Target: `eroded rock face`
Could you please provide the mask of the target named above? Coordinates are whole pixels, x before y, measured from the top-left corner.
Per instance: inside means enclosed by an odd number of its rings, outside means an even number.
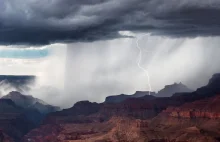
[[[31,141],[36,142],[65,142],[69,141],[74,142],[86,142],[84,141],[93,142],[155,142],[218,142],[217,140],[219,132],[210,131],[207,128],[217,129],[220,125],[220,122],[216,121],[211,121],[204,120],[197,124],[189,119],[180,120],[177,118],[170,120],[169,116],[166,118],[158,116],[152,120],[143,120],[125,117],[113,117],[109,120],[105,122],[83,123],[77,124],[71,123],[67,123],[60,125],[44,125],[38,128],[31,131],[24,137],[22,142],[27,142]],[[165,121],[171,121],[172,125],[163,122]],[[198,127],[193,125],[199,125]],[[211,126],[215,124],[215,127]],[[162,121],[160,120],[165,119]]]
[[[118,142],[123,141],[127,142],[132,141],[136,141],[138,142],[141,137],[142,137],[141,130],[145,130],[148,126],[148,122],[143,120],[139,120],[127,118],[119,117],[112,117],[109,121],[103,122],[90,123],[82,124],[73,124],[73,123],[58,125],[45,125],[33,130],[29,133],[23,138],[22,142],[39,142],[45,142],[53,140],[53,142],[79,141],[89,141],[93,142],[98,141],[107,142],[105,141],[114,142]]]
[[[66,123],[84,123],[93,122],[93,119],[90,119],[93,117],[88,118],[87,116],[97,113],[101,108],[103,104],[94,103],[87,101],[81,101],[79,102],[78,102],[72,107],[68,109],[65,109],[61,111],[52,113],[48,115],[46,119],[45,119],[43,123],[46,124],[57,123],[55,124]]]
[[[174,140],[161,139],[154,139],[149,141],[150,142],[190,142],[188,141],[180,141],[173,139]]]
[[[169,113],[169,115],[173,117],[184,118],[203,118],[216,119],[220,119],[220,95],[216,95],[216,96],[206,99],[196,101],[191,103],[187,103],[179,107],[169,107],[163,112]]]
[[[88,101],[82,101],[75,104],[72,108],[50,114],[44,122],[42,126],[28,133],[23,140],[25,142],[29,140],[47,142],[47,141],[60,142],[67,142],[65,141],[77,142],[143,142],[218,142],[220,138],[220,116],[220,96],[215,92],[220,92],[218,85],[220,81],[217,76],[213,76],[208,85],[203,87],[192,93],[181,93],[174,95],[171,97],[152,97],[146,96],[138,98],[129,98],[119,103],[110,104],[108,103],[92,103]]]
[[[138,119],[134,117],[136,115],[121,115],[122,113],[129,114],[136,113],[138,117],[138,115],[143,114],[143,112],[152,108],[154,103],[146,103],[146,100],[142,100],[142,102],[136,99],[128,100],[128,102],[112,106],[103,106],[97,113],[85,116],[82,117],[90,119],[100,117],[98,116],[105,114],[109,114],[110,119],[107,121],[100,121],[73,123],[74,122],[66,123],[60,123],[61,128],[56,137],[58,140],[56,141],[64,141],[68,140],[80,142],[87,140],[93,142],[98,141],[121,142],[119,141],[132,142],[134,141],[141,142],[149,141],[154,142],[217,142],[218,136],[220,132],[218,129],[220,126],[219,118],[215,115],[220,111],[219,107],[220,103],[219,95],[214,96],[216,97],[208,98],[189,103],[186,103],[180,106],[169,107],[160,113],[156,117],[148,119]],[[42,128],[37,131],[44,131]],[[91,104],[87,102],[82,104]],[[52,137],[50,135],[46,137]],[[33,135],[28,134],[27,136]]]
[[[170,116],[174,117],[183,118],[204,118],[215,119],[219,119],[220,117],[220,113],[212,112],[199,111],[191,110],[184,110],[186,111],[182,110],[173,110],[170,114]]]
[[[138,128],[147,128],[148,127],[148,123],[150,123],[146,120],[136,120],[137,129]]]
[[[22,140],[20,141],[23,142],[60,142],[58,138],[57,137],[61,131],[62,130],[60,126],[58,125],[44,125],[40,127],[33,130],[24,136]]]
[[[109,117],[115,116],[130,117],[134,117],[138,119],[146,119],[155,117],[161,110],[158,109],[160,108],[153,108],[155,107],[147,104],[148,103],[142,105],[137,103],[129,103],[125,104],[111,105],[106,105],[101,109],[99,113],[104,116]]]
[[[75,114],[79,119],[88,119],[92,120],[106,114],[110,114],[108,119],[101,121],[92,121],[88,122],[84,121],[78,122],[68,121],[64,121],[65,123],[59,121],[56,124],[44,125],[30,132],[24,137],[23,142],[28,142],[28,140],[47,142],[45,141],[61,142],[72,141],[81,142],[85,141],[98,142],[144,142],[148,141],[153,142],[218,142],[220,131],[220,122],[218,118],[215,114],[219,114],[220,99],[219,95],[214,96],[216,97],[208,98],[189,103],[186,103],[180,106],[169,107],[154,117],[147,119],[139,119],[133,115],[128,115],[134,113],[138,115],[143,114],[144,111],[151,109],[155,107],[151,99],[151,103],[146,103],[146,100],[133,99],[117,105],[106,106],[102,105],[101,108],[90,114],[82,112],[78,116]],[[78,109],[81,105],[86,111],[89,106],[98,105],[88,102],[81,102],[76,105],[74,109]],[[73,117],[68,116],[68,119],[73,119]],[[162,102],[161,106],[165,104]]]

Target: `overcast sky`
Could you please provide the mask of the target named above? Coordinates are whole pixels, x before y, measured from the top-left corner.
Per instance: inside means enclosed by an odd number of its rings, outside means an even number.
[[[220,72],[219,62],[220,46],[220,0],[214,0],[118,0],[48,0],[46,1],[38,0],[0,0],[0,74],[27,75],[31,74],[40,76],[37,84],[42,86],[46,85],[55,87],[63,91],[53,98],[45,92],[40,94],[31,92],[36,96],[55,104],[67,107],[80,100],[89,100],[101,102],[106,96],[124,93],[132,94],[137,90],[149,90],[149,82],[153,91],[157,91],[165,85],[180,81],[193,89],[206,84],[213,73]],[[140,48],[142,52],[140,64],[149,74],[149,81],[145,71],[137,66],[137,62],[140,56]],[[138,40],[139,50],[137,47]]]
[[[160,35],[162,34],[176,37],[189,36],[210,36],[219,35],[220,31],[219,23],[220,25],[220,1],[218,0],[136,0],[89,0],[49,0],[45,1],[37,0],[23,0],[22,2],[19,0],[0,0],[0,42],[3,44],[46,44],[59,42],[90,41],[117,38],[122,37],[117,32],[126,30],[130,31],[149,32]]]

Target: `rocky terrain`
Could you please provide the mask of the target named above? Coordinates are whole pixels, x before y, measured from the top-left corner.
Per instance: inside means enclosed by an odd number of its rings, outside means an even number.
[[[180,118],[191,118],[189,119],[196,118],[204,118],[215,119],[219,119],[220,117],[220,99],[220,95],[216,95],[216,96],[206,99],[198,100],[194,102],[190,103],[186,103],[183,105],[179,107],[169,107],[163,112],[169,113],[170,116]]]
[[[59,110],[59,108],[57,107],[52,106],[45,103],[41,100],[34,98],[31,96],[27,96],[22,94],[18,92],[13,91],[8,94],[0,99],[0,128],[2,136],[2,141],[20,141],[23,136],[32,129],[40,125],[41,121],[43,120],[47,113],[52,112]],[[36,106],[36,104],[40,104],[41,107]],[[0,139],[1,141],[1,137],[0,135]]]
[[[12,92],[0,100],[0,129],[2,129],[0,137],[6,141],[29,142],[220,142],[220,74],[215,74],[206,86],[199,88],[193,92],[174,91],[173,94],[166,94],[171,97],[158,97],[151,95],[149,97],[148,92],[142,92],[138,91],[131,96],[127,95],[110,96],[102,103],[98,103],[86,101],[81,101],[74,104],[73,107],[59,111],[58,107],[49,106],[39,99],[23,95],[18,92]],[[165,87],[161,92],[172,92],[174,87],[171,85],[171,87]],[[38,121],[43,120],[40,124]],[[38,116],[42,116],[39,120]],[[47,111],[44,110],[48,107]],[[53,109],[48,109],[52,107]]]
[[[106,97],[105,102],[106,103],[119,103],[124,101],[129,98],[138,98],[143,97],[150,94],[152,96],[153,96],[157,93],[153,92],[143,91],[136,91],[134,94],[130,95],[123,94],[119,95],[111,96]]]
[[[173,95],[174,93],[187,92],[192,92],[194,91],[190,89],[186,86],[180,82],[181,83],[176,83],[169,85],[167,85],[156,94],[155,96],[160,97],[169,97]]]
[[[35,98],[29,95],[24,95],[19,92],[15,91],[13,91],[8,94],[2,97],[4,99],[9,99],[13,101],[17,106],[24,108],[35,109],[44,114],[45,114],[56,111],[60,110],[60,108],[55,106],[52,106],[37,98]]]
[[[185,92],[183,93],[192,92],[194,91],[190,89],[186,86],[180,82],[181,83],[176,83],[169,85],[167,85],[162,89],[156,93],[157,92],[141,91],[136,91],[134,94],[130,95],[123,94],[119,95],[110,96],[106,97],[105,102],[106,103],[119,103],[124,101],[130,98],[141,98],[148,95],[152,96],[153,99],[155,97],[153,96],[160,97],[170,97],[174,94],[176,93],[180,93]]]
[[[57,112],[51,113],[47,116],[42,125],[25,135],[22,141],[26,142],[30,141],[35,142],[39,141],[68,142],[216,142],[220,141],[220,94],[220,78],[218,73],[212,77],[207,85],[198,89],[193,92],[184,92],[178,91],[168,95],[172,97],[158,97],[146,95],[146,92],[134,97],[137,92],[131,96],[123,95],[107,97],[105,102],[100,104],[87,101],[77,102],[72,108]],[[164,87],[169,88],[173,91],[173,87]]]

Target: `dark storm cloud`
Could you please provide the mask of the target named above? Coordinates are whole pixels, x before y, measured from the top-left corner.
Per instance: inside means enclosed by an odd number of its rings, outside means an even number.
[[[45,1],[39,0],[23,0],[22,2],[19,0],[0,0],[0,44],[48,44],[52,42],[63,42],[86,41],[92,41],[116,38],[120,37],[117,31],[126,30],[148,32],[152,32],[152,34],[158,34],[177,37],[194,36],[214,36],[220,34],[220,0],[165,0],[89,0],[49,0]]]

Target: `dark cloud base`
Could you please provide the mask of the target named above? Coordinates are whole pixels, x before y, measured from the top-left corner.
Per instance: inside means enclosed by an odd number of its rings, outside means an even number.
[[[63,0],[51,0],[46,3],[42,1],[30,2],[26,0],[22,3],[17,0],[13,1],[7,1],[1,2],[0,27],[0,44],[30,44],[39,45],[48,44],[56,42],[66,42],[91,41],[111,39],[122,37],[118,33],[118,31],[127,30],[137,32],[149,32],[153,34],[175,37],[215,36],[220,35],[220,1],[218,0],[205,1],[193,0],[169,0],[165,2],[161,0],[93,0],[92,2]]]

